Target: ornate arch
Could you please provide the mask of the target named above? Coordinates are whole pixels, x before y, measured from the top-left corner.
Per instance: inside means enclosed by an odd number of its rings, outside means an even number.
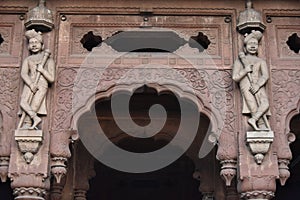
[[[213,113],[211,109],[208,106],[204,105],[203,101],[198,97],[200,96],[196,96],[190,92],[185,91],[181,90],[179,86],[173,85],[168,85],[168,87],[152,83],[154,84],[145,84],[148,86],[155,89],[158,93],[159,94],[170,91],[169,89],[172,88],[172,92],[173,92],[180,98],[186,99],[193,103],[195,105],[199,112],[205,115],[210,119],[211,125],[211,131],[215,137],[218,130],[218,118],[216,117],[216,113]],[[120,92],[124,92],[133,93],[133,88],[129,88],[128,85],[122,84],[124,85],[116,85],[109,88],[108,90],[104,91],[97,92],[93,97],[93,95],[88,98],[85,104],[74,113],[72,120],[71,127],[73,130],[77,130],[77,125],[80,118],[83,114],[90,111],[95,102],[96,102],[102,99],[110,98],[113,94],[114,93]]]

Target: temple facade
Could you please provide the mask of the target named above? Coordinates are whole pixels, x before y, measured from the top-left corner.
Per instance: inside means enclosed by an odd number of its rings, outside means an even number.
[[[176,200],[235,200],[242,199],[255,200],[295,200],[300,198],[300,12],[300,0],[251,1],[237,0],[233,1],[157,0],[140,1],[136,0],[67,0],[63,1],[55,0],[0,0],[0,199],[38,200],[151,200],[169,199]]]

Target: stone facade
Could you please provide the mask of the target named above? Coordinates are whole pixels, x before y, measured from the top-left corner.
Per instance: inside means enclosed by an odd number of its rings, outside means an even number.
[[[293,189],[300,181],[298,158],[300,154],[299,148],[300,76],[300,12],[298,0],[280,1],[253,1],[253,9],[249,2],[246,9],[244,1],[201,1],[186,0],[158,1],[154,0],[142,2],[133,0],[96,1],[92,0],[58,1],[9,1],[0,0],[0,95],[0,188],[9,188],[2,191],[6,199],[33,199],[50,200],[117,199],[128,199],[127,193],[134,192],[139,199],[155,198],[174,199],[215,199],[219,200],[250,199],[291,199],[291,194],[300,196],[299,192]],[[140,151],[157,149],[174,139],[181,120],[174,98],[183,99],[199,113],[201,119],[195,135],[185,129],[180,141],[190,137],[196,137],[184,151],[182,157],[165,169],[149,175],[130,175],[111,170],[92,156],[95,152],[87,145],[82,133],[86,135],[97,130],[91,122],[92,107],[96,110],[96,117],[109,140],[131,151]],[[21,66],[29,54],[25,35],[26,29],[36,28],[43,32],[43,43],[50,52],[55,65],[55,82],[49,86],[46,96],[47,115],[41,116],[41,122],[36,130],[18,129],[23,82],[21,76]],[[265,61],[268,68],[269,78],[265,86],[270,108],[267,117],[270,131],[255,132],[247,122],[250,116],[242,114],[242,98],[238,84],[233,81],[232,68],[244,46],[244,33],[258,29],[262,34],[257,56]],[[131,115],[135,123],[149,125],[148,116],[141,107],[155,99],[155,94],[165,94],[159,102],[166,107],[168,117],[165,125],[152,141],[139,144],[118,128],[109,106],[115,93],[130,92],[136,89],[137,95]],[[44,21],[27,15],[40,12],[35,8],[38,4],[43,8]],[[246,10],[258,17],[253,21],[245,19]],[[99,151],[110,152],[111,145],[105,143]],[[141,191],[151,191],[159,195],[150,194],[143,196]],[[137,49],[134,40],[143,46]]]

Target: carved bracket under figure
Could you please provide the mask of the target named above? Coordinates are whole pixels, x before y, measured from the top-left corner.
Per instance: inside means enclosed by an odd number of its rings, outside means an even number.
[[[248,131],[246,134],[246,141],[249,146],[251,151],[255,158],[255,160],[257,164],[261,164],[263,160],[265,155],[268,151],[272,142],[273,142],[274,136],[274,135],[273,131]]]
[[[42,143],[43,139],[43,135],[42,130],[38,130],[22,129],[17,129],[19,130],[15,130],[15,139],[22,154],[27,164],[30,164],[33,159],[35,154],[38,152],[39,148]]]

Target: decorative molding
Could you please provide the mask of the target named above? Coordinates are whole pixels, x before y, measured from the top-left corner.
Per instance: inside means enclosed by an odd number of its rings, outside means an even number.
[[[273,199],[271,198],[275,197],[275,193],[270,191],[258,190],[254,190],[256,191],[253,191],[242,193],[240,197],[243,199],[250,199],[248,200],[257,199]]]
[[[1,13],[5,14],[9,14],[14,13],[23,14],[27,12],[28,12],[28,7],[20,6],[0,6],[0,13],[3,14]]]
[[[300,9],[263,9],[263,11],[264,15],[269,16],[283,17],[286,16],[300,16]]]
[[[58,13],[67,14],[140,14],[142,8],[138,7],[84,7],[76,6],[70,5],[72,6],[64,7],[57,7],[57,11]],[[189,14],[189,15],[193,14],[198,15],[206,15],[208,14],[216,16],[233,15],[235,14],[235,9],[227,8],[187,8],[157,7],[152,7],[151,10],[153,14],[171,14],[184,15]],[[218,11],[217,13],[215,12]]]
[[[45,200],[44,198],[46,194],[46,190],[41,188],[25,187],[17,187],[19,188],[15,188],[13,194],[17,197],[14,199],[19,199],[23,200],[28,199]]]

